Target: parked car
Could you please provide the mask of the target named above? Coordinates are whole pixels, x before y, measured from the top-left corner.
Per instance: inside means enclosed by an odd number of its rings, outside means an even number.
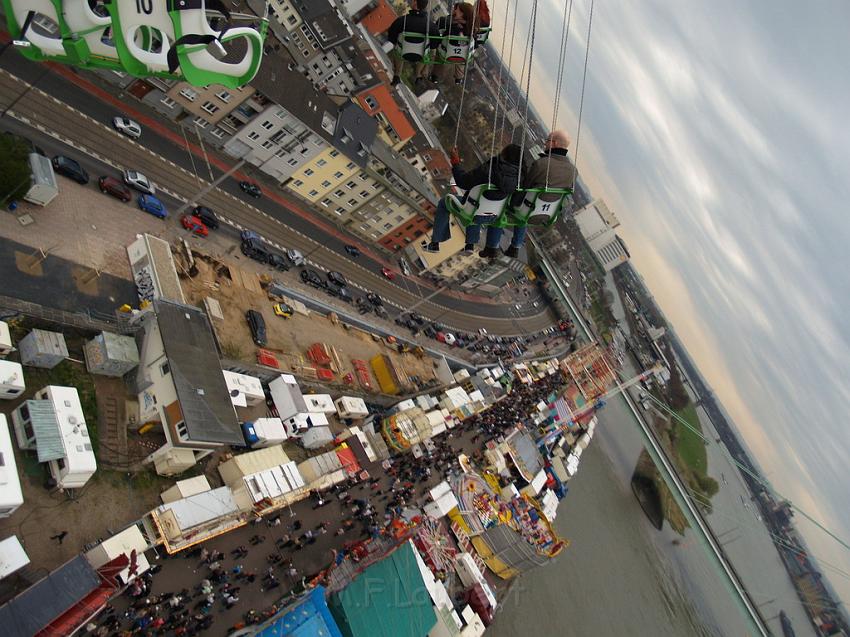
[[[123,177],[125,184],[143,193],[151,195],[155,194],[155,188],[145,175],[137,171],[125,170],[123,173]]]
[[[138,139],[141,135],[142,130],[138,123],[125,117],[115,117],[112,121],[113,127],[119,132],[133,139]]]
[[[347,286],[339,287],[338,295],[340,299],[350,304],[353,300],[353,297]]]
[[[299,250],[289,248],[286,252],[288,258],[293,265],[297,267],[301,267],[305,262],[305,257]]]
[[[344,247],[345,251],[352,257],[359,257],[361,253],[359,249],[355,246],[347,243]]]
[[[444,337],[443,342],[447,343],[446,344],[451,346],[455,344],[457,339],[456,338],[452,333],[444,333]]]
[[[262,196],[262,192],[259,186],[255,183],[248,181],[243,180],[239,182],[239,186],[242,191],[250,196],[254,198],[259,198]]]
[[[80,184],[84,185],[89,182],[89,176],[85,169],[75,160],[62,155],[57,155],[52,158],[51,162],[55,172],[73,180]]]
[[[262,314],[250,308],[246,313],[246,318],[254,343],[261,347],[265,346],[267,342],[267,335],[265,321]]]
[[[428,325],[424,327],[422,331],[424,335],[430,338],[435,338],[437,333],[437,331],[433,326],[429,325]]]
[[[368,292],[366,295],[367,300],[374,306],[382,306],[383,302],[380,296],[379,296],[373,292]]]
[[[220,223],[217,217],[211,209],[205,206],[199,205],[194,208],[193,212],[194,216],[198,217],[210,230],[215,230],[219,228]]]
[[[405,258],[399,258],[399,265],[403,274],[406,276],[411,276],[411,270],[409,264]]]
[[[264,263],[268,263],[271,254],[259,239],[249,238],[241,242],[241,250],[244,255],[254,260]]]
[[[209,232],[207,226],[197,217],[193,215],[184,215],[181,219],[181,223],[184,228],[192,232],[193,235],[203,237],[207,237]]]
[[[279,254],[273,252],[269,252],[269,256],[267,262],[270,266],[275,268],[281,271],[289,271],[289,265],[286,258]]]
[[[112,196],[126,203],[130,201],[132,197],[130,190],[120,181],[117,178],[108,176],[101,176],[98,180],[98,186],[101,192]]]
[[[260,235],[255,232],[251,230],[242,230],[240,233],[240,238],[242,241],[253,240],[261,241]]]
[[[292,307],[285,303],[277,303],[273,305],[273,310],[276,316],[285,318],[289,318],[293,315],[294,311]]]
[[[142,210],[159,218],[163,219],[167,217],[167,211],[163,203],[159,199],[152,195],[146,194],[140,194],[137,199],[138,207]]]
[[[393,280],[396,276],[394,272],[388,268],[386,267],[382,267],[381,270],[381,274],[386,278],[389,280]]]
[[[326,274],[328,280],[334,283],[339,286],[346,286],[347,282],[343,275],[336,271],[328,271]]]
[[[319,274],[315,270],[309,269],[305,269],[301,271],[300,276],[303,282],[313,286],[317,288],[321,288],[325,287],[325,283]]]

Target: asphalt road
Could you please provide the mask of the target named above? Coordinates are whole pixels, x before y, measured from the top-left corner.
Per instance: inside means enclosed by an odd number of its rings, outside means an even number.
[[[29,124],[41,126],[49,137],[61,136],[75,151],[63,150],[78,159],[93,174],[115,174],[119,168],[128,167],[141,170],[157,185],[167,189],[173,208],[194,195],[210,179],[223,174],[213,161],[208,163],[205,159],[150,127],[145,127],[140,145],[112,131],[108,124],[118,112],[115,107],[45,67],[26,62],[12,50],[0,57],[0,66],[30,82],[36,82],[37,87],[22,95],[26,85],[7,74],[0,75],[0,103],[5,108],[14,101],[13,111],[29,118]],[[298,248],[324,269],[338,270],[359,287],[372,290],[401,308],[410,307],[435,291],[431,284],[399,275],[391,282],[379,274],[383,262],[370,256],[368,247],[360,258],[353,260],[342,249],[346,242],[363,245],[357,238],[346,239],[344,232],[323,219],[313,219],[293,212],[288,201],[270,184],[263,184],[266,196],[257,200],[246,198],[238,189],[237,180],[230,178],[203,198],[202,202],[217,211],[238,227],[251,228],[278,245]],[[483,326],[495,334],[528,334],[552,325],[555,319],[538,298],[517,297],[518,309],[512,304],[493,303],[441,292],[417,307],[417,311],[457,329],[473,331]],[[124,110],[144,112],[148,119],[156,119],[145,106],[134,101]],[[199,139],[187,131],[188,142],[197,150]],[[27,136],[38,137],[30,129]]]

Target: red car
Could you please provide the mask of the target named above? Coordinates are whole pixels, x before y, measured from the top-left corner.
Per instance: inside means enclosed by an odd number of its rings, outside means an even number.
[[[113,177],[107,176],[101,176],[98,180],[98,186],[102,193],[108,194],[126,203],[130,201],[131,197],[131,192],[121,181]]]
[[[193,235],[203,237],[207,237],[209,232],[207,226],[197,217],[193,215],[184,215],[181,220],[181,223],[184,228],[192,232]]]
[[[381,270],[382,275],[389,280],[393,280],[395,278],[396,274],[395,272],[386,267],[382,267]]]

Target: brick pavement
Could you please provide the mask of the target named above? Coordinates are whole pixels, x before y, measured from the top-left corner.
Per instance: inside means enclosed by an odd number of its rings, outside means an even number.
[[[344,519],[352,516],[351,508],[343,507],[337,497],[326,495],[329,504],[314,510],[312,499],[299,502],[291,507],[293,518],[286,509],[280,512],[281,526],[273,527],[264,522],[243,527],[204,543],[205,549],[225,553],[222,565],[228,573],[238,564],[247,572],[255,572],[257,576],[253,583],[230,576],[231,584],[239,587],[239,602],[232,608],[226,609],[218,587],[214,609],[210,612],[215,621],[209,634],[223,635],[250,610],[261,612],[284,598],[292,587],[300,585],[300,578],[321,572],[333,560],[334,550],[341,550],[344,543],[363,537],[360,523],[340,537],[334,534]],[[184,588],[194,592],[201,580],[211,573],[196,555],[188,558],[191,553],[185,552],[161,559],[161,571],[154,576],[149,596],[179,592]],[[435,440],[439,448],[450,450],[455,467],[457,454],[463,453],[472,454],[483,446],[477,440],[481,433],[475,418],[469,420]],[[535,385],[533,395],[522,386],[499,403],[501,409],[516,408],[522,395],[523,405],[528,409],[564,381],[560,375],[545,378]],[[308,544],[302,550],[277,549],[274,542],[288,532],[293,519],[300,521],[302,526],[293,536],[317,527],[320,522],[327,523],[327,534],[318,535],[314,544]],[[298,582],[291,580],[282,566],[272,567],[281,584],[279,588],[265,591],[262,580],[269,567],[268,555],[281,554],[285,565],[290,560],[298,570]],[[384,509],[382,497],[372,494],[368,482],[349,488],[352,497],[366,499],[382,514]],[[436,469],[430,478],[416,484],[415,504],[422,505],[427,490],[445,477]],[[371,475],[380,478],[380,488],[386,492],[392,480],[376,463],[367,467]],[[119,615],[127,609],[131,600],[125,596],[111,601]],[[248,547],[248,555],[237,559],[230,552],[242,545]],[[256,546],[251,545],[250,538],[255,535],[265,536],[264,542]],[[419,461],[419,466],[437,467],[431,459],[424,458]],[[191,610],[203,597],[197,595],[186,607]],[[411,455],[404,455],[405,462],[416,463]],[[502,424],[507,428],[515,423],[506,419]],[[158,634],[172,635],[170,630]]]

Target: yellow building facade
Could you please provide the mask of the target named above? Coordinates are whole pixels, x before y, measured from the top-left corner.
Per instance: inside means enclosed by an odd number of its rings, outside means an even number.
[[[359,167],[336,149],[331,147],[317,155],[314,159],[303,166],[286,182],[285,187],[310,203],[317,203],[362,171]]]

